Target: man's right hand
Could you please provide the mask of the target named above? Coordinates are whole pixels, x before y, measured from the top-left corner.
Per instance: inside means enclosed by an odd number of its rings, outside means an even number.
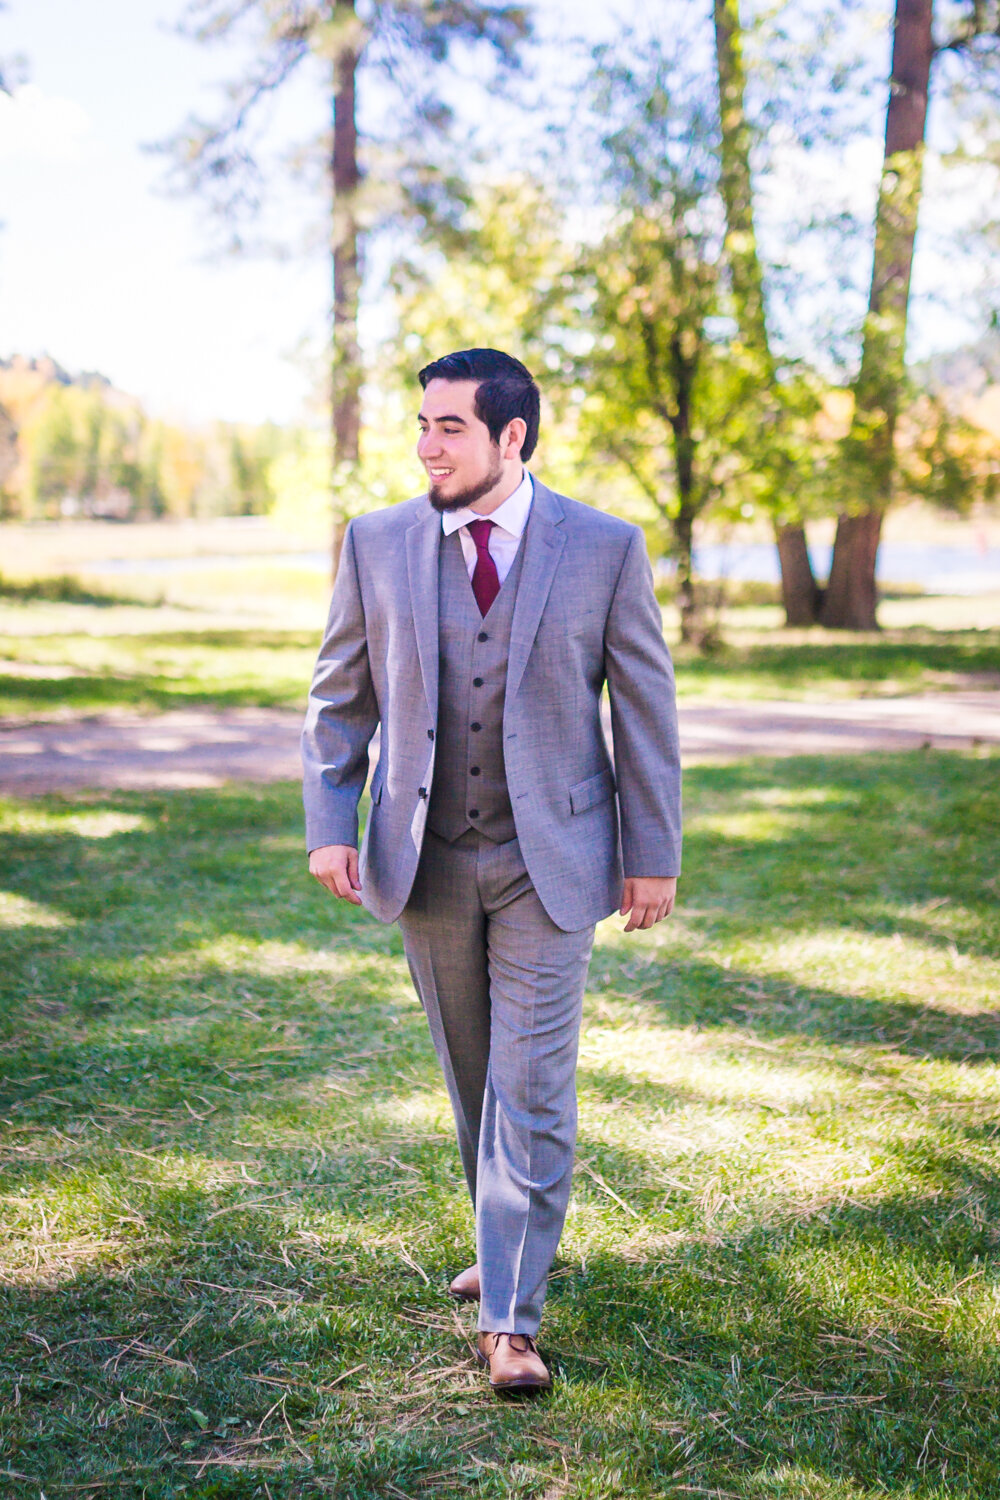
[[[356,905],[362,905],[358,893],[361,889],[358,873],[358,850],[352,846],[331,845],[316,848],[309,854],[309,869],[311,874],[334,895]]]

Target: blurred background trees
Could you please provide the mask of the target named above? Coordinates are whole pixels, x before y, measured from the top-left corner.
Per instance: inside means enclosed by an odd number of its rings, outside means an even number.
[[[481,88],[517,68],[530,27],[525,6],[465,0],[286,0],[190,0],[183,25],[198,43],[220,45],[249,35],[252,57],[249,66],[226,87],[224,108],[214,121],[191,118],[168,146],[180,185],[206,197],[225,226],[231,246],[242,248],[244,230],[257,216],[267,189],[268,170],[318,176],[324,185],[331,269],[331,307],[328,361],[334,570],[344,525],[365,491],[361,470],[362,390],[365,374],[358,333],[366,238],[401,219],[428,225],[447,212],[458,181],[450,159],[462,149],[450,135],[455,115],[446,98],[448,68],[456,51],[474,66]],[[312,65],[325,78],[329,101],[329,128],[268,167],[264,151],[267,105],[302,67]],[[358,112],[359,83],[369,76],[377,83],[380,110],[367,130]]]
[[[271,473],[278,457],[292,444],[293,438],[272,425],[252,426],[220,422],[199,430],[150,418],[135,399],[115,390],[101,375],[70,376],[50,359],[16,359],[0,363],[0,399],[16,434],[4,469],[0,466],[0,517],[28,521],[82,516],[118,520],[266,514],[276,502]]]
[[[986,399],[1000,380],[999,299],[986,271],[1000,238],[1000,0],[687,1],[600,46],[553,38],[538,7],[465,0],[192,0],[181,21],[196,43],[218,47],[231,77],[213,119],[189,119],[168,143],[174,183],[212,206],[226,249],[260,249],[290,183],[303,195],[316,229],[310,246],[283,243],[284,254],[328,254],[332,284],[320,400],[328,421],[291,430],[217,423],[198,432],[152,418],[97,376],[69,377],[50,362],[14,361],[0,371],[0,493],[7,516],[272,514],[293,530],[333,526],[334,546],[349,515],[412,493],[422,480],[412,455],[416,370],[449,348],[486,343],[509,348],[537,370],[547,403],[538,466],[548,481],[643,524],[654,555],[672,568],[686,642],[709,647],[715,637],[711,592],[697,580],[698,538],[705,528],[752,523],[774,537],[787,623],[870,630],[876,623],[878,541],[888,506],[919,498],[961,513],[995,496],[1000,478],[1000,403]],[[979,335],[931,361],[907,362],[912,276],[924,245],[955,268],[954,286],[936,290]],[[312,80],[316,124],[275,132],[275,106],[293,77]],[[923,199],[929,172],[937,204],[949,173],[979,214],[927,219]],[[837,530],[829,582],[818,575],[806,531],[822,521]],[[983,306],[971,305],[969,268],[977,268]],[[869,187],[855,182],[863,158]]]

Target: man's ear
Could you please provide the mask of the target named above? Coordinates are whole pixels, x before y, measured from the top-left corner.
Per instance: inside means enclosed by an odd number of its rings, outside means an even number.
[[[512,460],[520,457],[520,453],[526,437],[527,429],[525,420],[515,417],[509,422],[501,435],[500,447],[502,457],[507,460]]]

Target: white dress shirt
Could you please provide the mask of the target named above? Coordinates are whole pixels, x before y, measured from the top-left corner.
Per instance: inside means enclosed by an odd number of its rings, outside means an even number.
[[[441,515],[443,532],[446,537],[458,529],[467,570],[471,579],[475,568],[477,553],[475,543],[467,528],[470,521],[489,519],[495,524],[489,534],[488,547],[496,567],[500,584],[504,582],[514,562],[522,534],[527,523],[533,496],[533,486],[530,474],[524,469],[521,482],[511,495],[486,518],[467,506]]]

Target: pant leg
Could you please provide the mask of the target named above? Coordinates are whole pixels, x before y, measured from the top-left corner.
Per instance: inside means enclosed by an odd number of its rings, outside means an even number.
[[[516,840],[506,844],[480,846],[479,887],[486,913],[491,1010],[489,1061],[479,1143],[476,1202],[478,1254],[482,1292],[479,1327],[491,1331],[537,1333],[550,1270],[562,1231],[570,1193],[577,1120],[575,1076],[583,995],[594,934],[593,926],[567,934],[552,923],[533,888]]]
[[[411,897],[399,920],[411,976],[425,1012],[454,1113],[461,1159],[474,1206],[477,1198],[477,1156],[490,1047],[490,1001],[486,941],[486,920],[477,885],[478,836],[450,844],[427,831]]]

